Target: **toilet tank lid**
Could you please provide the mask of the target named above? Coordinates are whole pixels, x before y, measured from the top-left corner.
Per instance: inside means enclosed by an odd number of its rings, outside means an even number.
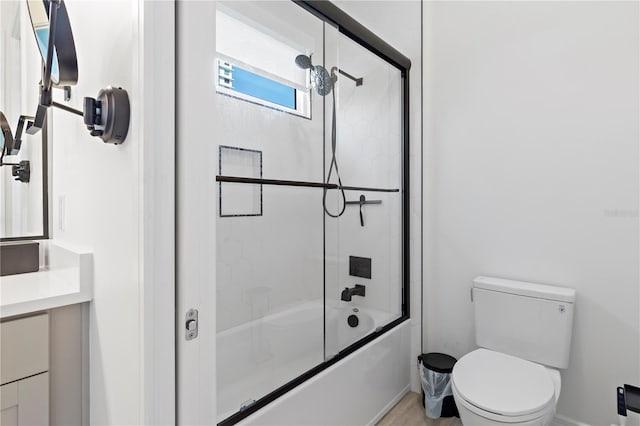
[[[482,289],[518,295],[533,297],[550,300],[571,303],[575,302],[576,293],[575,289],[570,288],[553,286],[492,277],[479,276],[473,279],[474,287]]]

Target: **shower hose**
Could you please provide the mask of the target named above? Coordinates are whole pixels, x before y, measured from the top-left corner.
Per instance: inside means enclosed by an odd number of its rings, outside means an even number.
[[[337,143],[336,132],[336,105],[335,86],[332,91],[332,114],[331,137],[331,160],[329,169],[326,180],[327,185],[329,183],[334,167],[338,182],[338,187],[341,192],[342,200],[343,201],[341,210],[336,214],[331,213],[328,209],[326,204],[327,188],[324,188],[323,193],[323,206],[325,213],[331,217],[336,218],[340,217],[345,212],[346,206],[346,197],[344,189],[342,185],[341,178],[336,157],[336,147]]]

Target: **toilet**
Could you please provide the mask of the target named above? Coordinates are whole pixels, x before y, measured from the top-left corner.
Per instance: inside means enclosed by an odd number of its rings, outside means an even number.
[[[474,310],[476,344],[481,347],[465,355],[455,364],[451,378],[453,394],[463,425],[467,426],[508,424],[545,426],[552,423],[561,389],[560,369],[568,368],[572,331],[575,294],[575,289],[488,277],[478,277],[473,280],[471,294]]]

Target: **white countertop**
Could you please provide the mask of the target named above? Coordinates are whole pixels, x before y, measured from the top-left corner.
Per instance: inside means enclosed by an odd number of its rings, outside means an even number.
[[[93,258],[91,253],[78,251],[53,242],[40,242],[45,245],[44,250],[47,267],[43,267],[37,272],[28,273],[5,276],[0,278],[0,318],[4,318],[79,303],[90,301],[92,297],[93,277]]]

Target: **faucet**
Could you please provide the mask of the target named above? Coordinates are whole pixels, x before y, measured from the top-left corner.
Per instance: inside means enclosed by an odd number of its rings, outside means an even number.
[[[356,295],[364,297],[365,295],[365,287],[364,285],[356,284],[354,288],[351,288],[345,287],[341,294],[341,300],[344,301],[351,301],[352,297],[352,296]]]

